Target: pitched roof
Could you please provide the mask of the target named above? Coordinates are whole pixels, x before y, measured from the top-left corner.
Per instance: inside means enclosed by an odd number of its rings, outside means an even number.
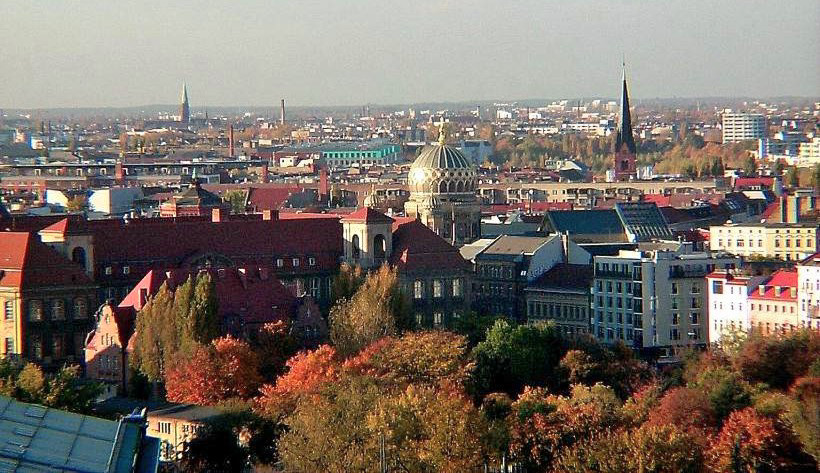
[[[753,291],[749,296],[750,299],[757,299],[778,300],[788,302],[792,302],[797,300],[796,295],[792,296],[790,289],[797,288],[798,282],[798,276],[796,271],[792,270],[777,270],[772,276],[764,285],[764,292],[762,295],[757,291]],[[776,287],[780,288],[779,294],[776,290]]]
[[[471,265],[462,257],[457,249],[418,220],[410,218],[400,218],[392,224],[393,238],[393,251],[389,262],[400,271],[435,270],[447,269],[456,270],[468,270]]]
[[[481,252],[481,255],[509,255],[532,254],[539,248],[550,240],[550,238],[544,237],[532,237],[522,236],[502,235]]]
[[[341,218],[343,222],[354,222],[377,223],[391,223],[395,220],[378,211],[369,207],[363,207]]]
[[[248,195],[247,200],[249,206],[257,211],[266,210],[278,210],[283,206],[290,196],[303,190],[300,186],[290,186],[288,187],[252,187],[248,189]]]
[[[27,289],[38,287],[93,285],[81,266],[68,260],[61,254],[39,240],[35,234],[22,232],[1,232],[0,240],[0,286]]]
[[[621,221],[614,209],[605,209],[603,210],[583,210],[549,211],[545,213],[544,231],[551,233],[562,233],[567,232],[571,235],[600,235],[625,241],[625,231]]]
[[[219,255],[229,258],[236,265],[257,264],[260,259],[309,255],[316,258],[316,267],[305,264],[289,269],[293,273],[310,273],[335,267],[342,252],[342,227],[337,218],[302,218],[265,220],[258,216],[232,216],[222,222],[213,222],[208,218],[197,217],[185,218],[156,218],[134,219],[127,222],[117,219],[94,220],[70,219],[43,230],[43,232],[58,231],[63,234],[92,235],[94,244],[95,274],[109,280],[119,277],[131,281],[134,274],[145,274],[148,270],[183,266],[193,258],[204,254]],[[128,263],[131,275],[123,275],[121,271],[115,271],[110,275],[100,274],[105,266]]]

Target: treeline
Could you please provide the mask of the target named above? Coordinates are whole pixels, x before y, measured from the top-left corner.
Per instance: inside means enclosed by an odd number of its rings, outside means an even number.
[[[743,168],[748,166],[749,150],[753,148],[751,143],[739,143],[723,145],[712,143],[705,143],[702,137],[693,133],[682,133],[671,141],[665,137],[654,140],[636,140],[638,159],[638,165],[655,165],[656,172],[666,174],[678,174],[690,177],[701,177],[722,176],[725,168]],[[614,143],[614,136],[604,137],[590,137],[575,133],[553,136],[528,135],[524,137],[502,137],[494,141],[494,153],[489,164],[518,168],[529,167],[542,167],[547,160],[562,159],[577,159],[587,165],[594,174],[601,174],[612,167],[612,155]]]
[[[231,339],[217,339],[192,362],[169,371],[168,394],[176,400],[223,406],[228,414],[208,426],[187,448],[179,464],[186,471],[239,471],[248,462],[290,472],[321,471],[340,472],[391,471],[421,472],[478,471],[507,463],[527,472],[815,471],[820,453],[820,356],[820,335],[813,331],[741,340],[724,350],[691,353],[677,369],[658,370],[623,346],[605,347],[590,339],[563,339],[552,325],[515,326],[504,320],[465,314],[450,330],[416,331],[407,323],[409,306],[399,291],[395,272],[385,268],[368,275],[346,266],[335,284],[342,295],[331,312],[331,343],[290,356],[283,350],[261,351],[285,343],[289,335],[283,330],[267,343],[255,344]]]

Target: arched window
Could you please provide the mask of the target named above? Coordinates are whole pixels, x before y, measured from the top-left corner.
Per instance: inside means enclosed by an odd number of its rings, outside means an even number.
[[[447,184],[445,181],[441,181],[439,185],[439,192],[442,193],[446,193],[447,191]]]
[[[84,247],[77,247],[73,249],[71,258],[73,262],[77,263],[81,265],[85,268],[86,266],[86,253]]]
[[[386,253],[386,241],[384,235],[379,234],[374,237],[373,246],[374,250],[374,257],[377,261],[385,259]]]
[[[451,181],[450,180],[448,187],[448,192],[455,192],[456,190],[456,186],[455,182]]]
[[[73,313],[74,315],[74,319],[84,319],[88,317],[87,310],[87,300],[83,297],[77,297],[74,301],[74,309]]]
[[[352,258],[355,259],[359,259],[361,255],[359,235],[353,235],[352,240]]]
[[[456,192],[460,192],[458,193],[464,192],[465,188],[464,187],[464,183],[461,181],[460,180],[457,184],[456,188]]]
[[[62,299],[56,299],[52,301],[51,308],[51,316],[52,320],[65,320],[65,305]]]

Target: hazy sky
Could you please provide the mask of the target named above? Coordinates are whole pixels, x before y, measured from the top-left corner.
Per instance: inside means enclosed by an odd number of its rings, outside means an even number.
[[[820,0],[761,1],[741,0],[708,1],[549,0],[347,0],[325,1],[290,0],[150,1],[110,0],[0,0],[0,108],[103,106],[125,106],[177,103],[182,80],[187,81],[193,110],[206,105],[273,105],[283,97],[292,105],[345,105],[505,99],[617,96],[621,57],[625,54],[633,97],[663,97],[820,95]]]

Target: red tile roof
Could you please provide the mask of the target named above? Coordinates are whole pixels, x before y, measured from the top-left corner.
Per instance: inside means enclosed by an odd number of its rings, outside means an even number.
[[[759,291],[754,291],[749,296],[750,299],[760,299],[777,300],[789,302],[796,301],[797,297],[792,295],[790,289],[797,288],[798,282],[798,276],[796,271],[784,270],[777,270],[765,284],[764,294],[760,295]],[[780,288],[779,295],[775,290],[776,286]]]
[[[245,323],[260,324],[288,319],[292,316],[296,301],[295,296],[272,273],[270,268],[250,267],[252,268],[232,268],[207,270],[210,274],[214,283],[215,295],[218,301],[218,311],[220,319],[236,315]],[[172,269],[167,271],[151,270],[123,300],[119,305],[120,309],[132,308],[138,311],[143,306],[140,294],[141,290],[147,290],[149,297],[154,295],[165,282],[173,289],[183,283],[191,276],[197,275],[198,271]]]
[[[290,196],[303,190],[300,186],[291,186],[289,187],[252,187],[248,189],[248,195],[247,202],[250,207],[257,211],[268,210],[276,210],[280,209]]]
[[[470,264],[462,257],[457,249],[419,221],[415,219],[405,217],[395,221],[392,226],[393,232],[393,252],[389,261],[400,271],[417,271],[446,269],[451,270],[469,270]]]
[[[130,274],[145,274],[151,269],[164,269],[168,267],[183,267],[196,257],[209,254],[227,257],[236,265],[272,264],[274,258],[283,258],[288,264],[285,269],[291,273],[310,273],[335,269],[342,252],[342,228],[337,218],[318,218],[312,217],[263,220],[259,217],[230,217],[227,221],[213,222],[204,217],[134,219],[128,222],[115,219],[98,220],[66,219],[43,230],[43,232],[58,232],[65,235],[93,235],[96,278],[133,280],[133,275],[123,275],[118,266],[130,265]],[[309,266],[305,260],[297,267],[289,267],[291,257],[309,257],[316,258],[316,266]],[[113,267],[112,275],[104,275],[104,269],[109,266]]]
[[[70,261],[55,250],[40,241],[36,234],[21,232],[2,232],[0,238],[0,287],[14,287],[20,289],[30,289],[36,287],[69,286],[85,286],[93,284],[81,266]]]
[[[735,179],[734,184],[735,189],[750,187],[771,188],[774,182],[774,177],[741,177]]]
[[[354,222],[377,223],[391,223],[395,220],[376,210],[369,207],[363,207],[341,218],[343,222]]]

